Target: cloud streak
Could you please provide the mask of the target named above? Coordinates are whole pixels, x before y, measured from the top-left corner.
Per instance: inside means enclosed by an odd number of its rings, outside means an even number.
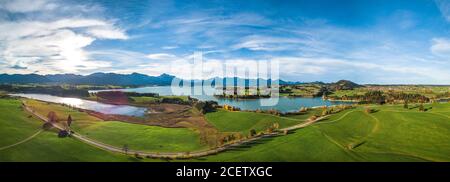
[[[450,2],[446,0],[435,0],[436,3],[444,18],[449,22],[450,22]]]
[[[450,57],[450,40],[443,38],[434,38],[432,41],[431,52],[436,55],[441,56],[445,56]]]

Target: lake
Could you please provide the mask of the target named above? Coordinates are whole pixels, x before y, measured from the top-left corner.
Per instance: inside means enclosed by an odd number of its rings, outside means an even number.
[[[323,99],[318,97],[312,98],[290,97],[267,98],[253,99],[231,99],[217,98],[209,94],[204,94],[204,92],[217,93],[216,89],[209,87],[204,87],[202,92],[202,87],[196,87],[192,88],[186,87],[177,87],[174,94],[171,86],[155,86],[153,87],[142,87],[138,88],[118,89],[112,89],[118,91],[130,92],[145,93],[156,93],[162,96],[173,95],[185,95],[202,100],[210,100],[217,101],[219,105],[227,104],[233,106],[238,107],[243,110],[254,110],[259,109],[264,110],[275,109],[284,112],[296,111],[303,107],[309,107],[326,106],[344,104],[349,104],[349,102],[323,100]],[[260,102],[272,102],[277,104],[270,106],[263,106]],[[91,93],[102,91],[112,91],[110,90],[90,90]]]
[[[124,115],[140,117],[145,115],[147,112],[147,108],[138,107],[123,105],[116,105],[100,103],[95,101],[86,100],[77,98],[62,97],[43,94],[10,94],[11,96],[15,96],[33,99],[42,101],[62,104],[69,105],[74,107],[83,109],[90,110],[106,114],[111,114]]]

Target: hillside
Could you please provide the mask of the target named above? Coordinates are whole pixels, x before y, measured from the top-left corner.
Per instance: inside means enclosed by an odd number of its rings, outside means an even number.
[[[353,89],[362,87],[364,86],[355,83],[351,81],[345,80],[339,80],[338,82],[329,84],[330,91],[331,90],[335,90],[333,91],[340,90],[353,90]]]

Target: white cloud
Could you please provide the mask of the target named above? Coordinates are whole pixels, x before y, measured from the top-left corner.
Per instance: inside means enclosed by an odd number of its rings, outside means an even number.
[[[157,53],[155,54],[151,54],[147,55],[147,58],[157,60],[172,60],[177,59],[177,56],[171,54],[161,53]]]
[[[10,12],[17,13],[23,13],[39,11],[54,10],[52,9],[58,8],[58,5],[50,0],[6,0],[0,5],[0,9],[4,9]]]
[[[45,17],[45,13],[49,13],[48,16],[53,18],[50,20],[35,20],[37,18],[30,14],[31,18],[27,16],[14,21],[4,21],[0,22],[0,39],[2,42],[0,45],[0,55],[2,55],[4,64],[0,66],[1,70],[7,73],[30,73],[39,72],[40,74],[63,73],[77,73],[88,70],[95,70],[101,68],[106,68],[111,66],[110,62],[104,61],[94,60],[86,49],[90,45],[98,39],[127,39],[128,37],[124,31],[116,26],[113,22],[105,20],[101,18],[85,18],[79,15],[74,18],[68,17],[61,17],[51,12],[44,11],[47,8],[40,2],[33,7],[36,9],[24,9],[21,11],[27,15],[28,12],[35,11],[43,11],[39,14]],[[15,4],[2,3],[2,7],[7,7],[7,10],[13,12],[19,11],[18,9],[24,2],[20,1]],[[47,3],[52,3],[59,7],[56,1],[41,1]]]
[[[163,46],[162,49],[169,50],[178,48],[178,46]]]
[[[450,1],[446,0],[435,0],[436,3],[439,9],[446,20],[450,22]]]
[[[87,32],[95,37],[103,39],[128,39],[128,37],[122,30],[108,27],[109,28],[96,28],[88,29]]]
[[[283,38],[270,36],[252,35],[253,36],[249,36],[242,39],[241,42],[232,46],[233,49],[247,49],[257,51],[276,51],[291,50],[295,49],[299,47],[299,44],[308,44],[307,40],[301,40],[297,38]]]
[[[432,45],[430,49],[433,54],[440,56],[450,56],[450,41],[449,39],[441,38],[434,38],[432,41]]]

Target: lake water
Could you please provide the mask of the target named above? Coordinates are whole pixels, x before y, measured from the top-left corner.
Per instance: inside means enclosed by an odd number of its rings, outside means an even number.
[[[78,108],[100,112],[106,114],[113,114],[133,116],[138,116],[136,117],[144,116],[147,111],[147,108],[138,107],[123,105],[117,105],[107,104],[76,98],[61,97],[43,94],[11,94],[9,95],[33,99],[48,102],[63,104],[69,105]]]
[[[139,88],[119,89],[113,89],[119,91],[129,92],[146,93],[156,93],[163,96],[172,95],[188,95],[194,98],[201,100],[210,100],[217,101],[219,105],[227,104],[233,106],[241,108],[243,110],[250,110],[263,109],[261,110],[275,109],[284,112],[296,111],[303,107],[309,107],[326,106],[344,104],[349,104],[349,102],[332,101],[324,100],[321,98],[311,98],[289,97],[268,98],[252,99],[231,99],[217,98],[209,94],[204,94],[204,92],[210,92],[208,93],[216,92],[216,89],[209,87],[204,87],[202,93],[202,87],[196,87],[192,88],[186,87],[176,88],[175,94],[170,86],[157,86],[155,87],[143,87]],[[272,103],[277,103],[276,105],[268,106],[263,106],[261,102]],[[91,92],[106,91],[104,90],[93,90],[89,92]]]

